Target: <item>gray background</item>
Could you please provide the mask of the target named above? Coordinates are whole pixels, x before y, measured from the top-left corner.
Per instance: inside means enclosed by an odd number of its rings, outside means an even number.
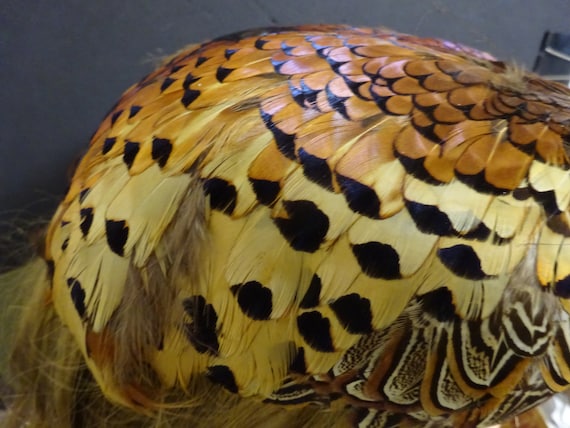
[[[152,69],[160,56],[173,52],[187,44],[251,27],[308,23],[345,23],[370,26],[383,25],[401,31],[425,36],[446,38],[488,51],[502,59],[511,60],[531,68],[545,30],[570,32],[570,0],[424,0],[362,0],[344,1],[322,0],[256,0],[240,1],[218,0],[119,0],[0,0],[0,260],[15,260],[20,252],[6,243],[27,236],[22,230],[29,229],[31,220],[48,216],[64,193],[67,185],[69,166],[82,152],[104,114],[124,90]]]

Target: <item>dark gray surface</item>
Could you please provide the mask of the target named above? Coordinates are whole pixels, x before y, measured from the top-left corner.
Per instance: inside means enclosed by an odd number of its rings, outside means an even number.
[[[190,43],[251,27],[308,23],[346,23],[371,26],[380,25],[419,35],[446,38],[489,51],[500,58],[512,60],[531,68],[544,31],[570,31],[570,0],[500,0],[491,1],[427,0],[365,0],[343,1],[322,0],[240,1],[208,0],[185,1],[181,0],[146,1],[76,0],[49,1],[33,0],[3,0],[0,4],[0,156],[0,221],[33,216],[52,209],[65,190],[69,164],[80,155],[100,120],[122,91],[153,68],[153,61]]]

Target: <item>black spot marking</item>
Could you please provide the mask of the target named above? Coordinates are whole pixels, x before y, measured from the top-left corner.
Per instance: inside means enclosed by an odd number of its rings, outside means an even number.
[[[435,130],[435,126],[438,121],[434,119],[433,115],[428,114],[434,122],[426,126],[420,126],[414,120],[414,127],[417,132],[421,135],[427,139],[432,141],[438,144],[442,143],[441,137],[437,133]],[[435,105],[432,109],[435,110]]]
[[[112,251],[121,256],[125,255],[124,254],[124,247],[128,238],[129,230],[125,220],[116,221],[112,220],[106,220],[106,235],[108,244]]]
[[[123,160],[129,169],[131,168],[138,153],[140,149],[140,143],[136,142],[131,142],[129,141],[125,143],[125,144],[123,152]]]
[[[223,82],[232,71],[234,71],[234,69],[227,68],[220,66],[217,69],[216,74],[216,78],[220,83],[224,83]]]
[[[296,354],[289,367],[289,370],[294,373],[302,374],[306,374],[307,370],[306,365],[304,348],[300,346],[297,350]]]
[[[182,98],[181,101],[184,106],[187,107],[200,96],[201,92],[198,90],[188,89],[186,90],[185,90]]]
[[[364,82],[355,81],[350,79],[355,77],[345,75],[341,75],[345,83],[354,94],[359,98],[363,100],[367,100],[366,99],[362,94],[361,96],[361,89],[360,89],[364,84]],[[328,61],[334,69],[334,64],[333,66],[334,61]]]
[[[419,230],[424,233],[442,236],[460,236],[466,239],[470,239],[484,241],[491,235],[491,231],[482,221],[470,231],[460,233],[454,229],[449,217],[436,206],[422,204],[417,202],[405,200],[405,205]]]
[[[443,264],[452,272],[461,277],[474,280],[481,280],[489,277],[482,271],[480,259],[473,248],[467,245],[461,244],[446,248],[442,248],[437,251],[438,256]]]
[[[455,307],[453,303],[452,294],[448,288],[444,287],[441,287],[435,290],[417,297],[418,302],[420,303],[424,312],[434,317],[441,322],[445,322],[452,321],[456,319]]]
[[[130,107],[129,114],[129,119],[134,117],[142,108],[142,106],[134,105]]]
[[[462,235],[458,234],[456,235],[461,236],[467,239],[472,239],[482,241],[486,241],[491,234],[491,230],[482,222],[473,229],[468,232]],[[503,244],[511,241],[508,239],[504,239],[499,236],[495,234],[493,237],[493,243],[499,245]]]
[[[300,106],[304,108],[314,108],[316,105],[318,95],[321,91],[313,89],[306,85],[305,81],[301,78],[300,88],[293,85],[291,81],[289,81],[289,89],[293,98],[297,103]]]
[[[214,383],[222,386],[229,391],[233,393],[238,393],[238,388],[235,379],[234,375],[230,368],[226,366],[222,365],[217,365],[208,367],[207,377]]]
[[[176,79],[170,77],[166,77],[162,83],[160,89],[161,92],[163,92],[171,86],[176,80]]]
[[[470,175],[462,174],[456,171],[456,177],[462,182],[466,184],[470,187],[482,193],[496,195],[506,195],[511,191],[508,189],[504,189],[496,187],[486,181],[485,174],[484,170],[476,174]]]
[[[523,188],[518,188],[514,190],[513,189],[512,196],[517,200],[524,201],[528,199],[532,196],[530,189],[527,187]]]
[[[67,238],[62,242],[61,249],[63,251],[64,251],[68,248],[69,242],[69,238]]]
[[[67,284],[70,289],[70,293],[72,301],[76,310],[81,318],[83,318],[85,314],[86,309],[85,304],[85,292],[81,286],[80,282],[75,278],[67,278]]]
[[[296,46],[290,46],[288,45],[284,42],[281,43],[281,48],[284,53],[290,56],[293,56],[293,50],[294,50]]]
[[[182,85],[183,89],[190,89],[190,86],[194,83],[198,82],[201,79],[199,78],[194,76],[190,73],[188,73],[185,77],[185,78]]]
[[[409,174],[422,181],[431,184],[436,185],[440,185],[444,183],[435,178],[425,169],[424,162],[425,158],[421,158],[415,159],[408,157],[396,152],[397,157],[404,168]]]
[[[422,204],[417,202],[405,200],[405,204],[407,209],[419,230],[424,233],[442,236],[447,236],[454,235],[454,231],[452,224],[447,215],[435,206]]]
[[[158,138],[154,137],[152,142],[152,146],[151,153],[153,160],[157,161],[158,165],[163,168],[167,162],[172,150],[172,145],[169,139],[162,138]]]
[[[296,159],[295,152],[295,135],[288,134],[282,131],[276,126],[272,120],[272,116],[266,113],[262,110],[260,110],[260,114],[263,121],[267,129],[271,131],[280,152],[289,159],[294,160]]]
[[[302,308],[307,309],[315,307],[319,304],[320,298],[320,294],[322,287],[321,278],[316,274],[314,274],[311,280],[309,287],[299,305]]]
[[[271,60],[271,64],[273,65],[275,73],[279,74],[283,74],[281,72],[282,66],[291,60],[289,59],[283,59],[279,60],[274,57],[272,57]]]
[[[79,195],[79,202],[82,203],[84,202],[90,190],[89,188],[82,189]]]
[[[122,114],[123,110],[121,110],[114,112],[111,116],[111,125],[114,125],[120,116]]]
[[[218,178],[212,178],[205,180],[203,186],[205,194],[210,196],[210,204],[211,208],[222,212],[228,215],[232,214],[235,208],[237,201],[237,192],[235,186],[224,179]]]
[[[507,138],[510,144],[521,152],[532,156],[536,158],[534,159],[547,163],[547,161],[541,157],[539,153],[537,153],[536,148],[537,140],[535,140],[529,143],[523,144],[518,144],[514,141],[508,137]]]
[[[396,279],[401,277],[399,261],[399,255],[390,245],[372,241],[366,243],[353,245],[352,250],[363,272],[367,275],[373,278]]]
[[[570,299],[570,275],[556,282],[554,286],[554,294],[559,297],[566,299]]]
[[[339,70],[342,65],[348,63],[345,61],[338,61],[334,59],[329,55],[331,51],[330,46],[321,46],[317,43],[313,43],[314,47],[318,46],[318,55],[322,58],[324,58],[333,70],[337,74],[346,79],[346,76]],[[351,50],[353,50],[357,47],[354,45],[350,45]],[[348,48],[348,43],[347,46]]]
[[[274,222],[279,229],[281,233],[293,249],[311,253],[317,251],[324,239],[329,229],[329,219],[312,201],[304,200],[291,201],[283,200],[283,206],[288,214],[288,218],[282,218],[278,217],[273,219]]]
[[[327,101],[332,108],[342,115],[345,119],[350,120],[346,109],[345,102],[348,98],[346,97],[340,97],[333,93],[330,89],[329,84],[326,84],[325,92],[327,97]]]
[[[110,138],[106,138],[104,141],[102,150],[102,154],[104,155],[108,153],[113,147],[116,142],[116,138],[114,137]]]
[[[544,209],[546,217],[560,215],[561,211],[558,206],[556,200],[556,193],[552,190],[541,192],[537,191],[531,187],[530,190],[533,197]]]
[[[384,113],[392,115],[396,115],[390,111],[387,106],[388,101],[389,101],[392,96],[382,95],[377,94],[375,91],[370,91],[370,94],[377,105]],[[373,77],[375,76],[370,76]]]
[[[267,41],[262,39],[257,39],[254,44],[255,48],[259,50],[263,50],[264,45],[268,42]]]
[[[548,217],[546,223],[550,230],[554,231],[556,233],[567,237],[570,236],[570,225],[567,221],[566,215],[567,214],[563,213],[561,214]]]
[[[318,38],[312,37],[313,36],[309,36],[305,39],[312,44],[311,45],[314,49],[318,51],[320,57],[326,59],[328,51],[330,51],[330,44],[325,42],[326,43],[320,43],[323,41]]]
[[[317,311],[312,311],[301,314],[297,318],[297,322],[298,330],[309,346],[317,351],[326,352],[334,352],[334,348],[330,331],[330,320]]]
[[[341,324],[349,333],[356,334],[366,334],[372,332],[372,315],[370,301],[355,293],[353,293],[341,297],[337,299],[329,305],[334,312]]]
[[[192,318],[192,322],[185,324],[185,332],[188,339],[199,353],[208,353],[215,356],[219,350],[219,346],[216,328],[218,317],[214,308],[211,304],[207,304],[203,296],[197,295],[184,299],[183,306],[186,313]]]
[[[229,48],[225,50],[224,55],[227,60],[229,60],[235,53],[239,51],[239,49],[229,49]]]
[[[201,92],[198,90],[190,89],[190,85],[198,81],[200,79],[195,77],[190,73],[188,73],[184,81],[182,86],[184,90],[184,93],[181,101],[184,106],[187,107],[200,96]]]
[[[236,296],[238,304],[245,315],[255,320],[266,320],[270,318],[272,310],[272,291],[268,288],[256,281],[250,281],[243,284],[234,285],[230,288],[233,295]]]
[[[332,181],[332,174],[326,160],[315,156],[307,152],[301,147],[298,152],[299,159],[303,167],[304,175],[310,180],[331,191],[333,190]]]
[[[268,206],[272,206],[277,199],[281,188],[280,183],[278,182],[267,180],[248,178],[251,184],[254,192],[258,201],[262,204]]]
[[[207,57],[199,56],[196,61],[195,66],[198,67],[208,60],[208,58]]]
[[[350,208],[355,212],[370,218],[379,219],[380,202],[379,198],[373,189],[350,178],[337,174],[337,181],[339,184],[342,192]]]
[[[80,225],[80,229],[84,237],[87,236],[93,221],[93,209],[91,208],[82,208],[80,211],[80,216],[81,220]]]

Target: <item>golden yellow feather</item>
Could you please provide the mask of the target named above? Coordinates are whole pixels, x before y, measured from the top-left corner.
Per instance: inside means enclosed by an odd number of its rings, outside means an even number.
[[[330,426],[335,423],[362,427],[426,426],[484,426],[522,413],[570,385],[570,294],[569,199],[570,90],[506,66],[485,53],[451,43],[399,34],[386,29],[316,26],[245,33],[217,39],[181,52],[125,93],[100,126],[76,171],[69,191],[48,227],[44,257],[49,269],[42,272],[26,309],[14,354],[17,397],[11,420],[50,426],[98,426],[118,415],[116,422],[162,426],[186,423],[195,426]],[[30,359],[18,363],[17,354],[29,352]],[[64,391],[51,397],[59,381]]]

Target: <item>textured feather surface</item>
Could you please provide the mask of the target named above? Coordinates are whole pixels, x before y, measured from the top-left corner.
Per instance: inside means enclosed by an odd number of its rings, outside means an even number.
[[[433,423],[469,426],[490,423],[523,411],[570,384],[570,323],[569,178],[570,91],[508,67],[484,53],[450,43],[377,30],[324,26],[271,30],[227,36],[181,53],[124,94],[97,131],[48,232],[46,258],[53,266],[52,292],[55,308],[74,335],[93,374],[110,399],[145,412],[157,406],[168,389],[192,389],[193,379],[203,373],[233,392],[283,404],[330,403],[339,398],[355,407],[354,424],[365,428]]]

